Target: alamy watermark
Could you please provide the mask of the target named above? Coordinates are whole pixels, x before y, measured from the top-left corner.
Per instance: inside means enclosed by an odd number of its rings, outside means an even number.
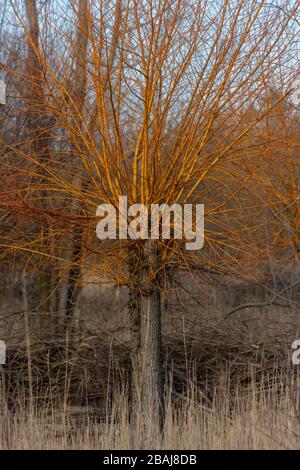
[[[0,340],[0,366],[2,363],[2,365],[6,363],[6,345],[4,341]]]
[[[293,365],[300,365],[300,339],[295,339],[297,340],[294,340],[291,346],[293,347],[291,348],[295,350],[292,355],[292,361]]]
[[[127,196],[120,196],[118,208],[111,204],[102,204],[97,207],[96,216],[101,218],[97,225],[96,230],[97,237],[102,240],[109,239],[113,240],[120,239],[150,239],[154,240],[163,239],[185,239],[185,250],[198,250],[202,248],[204,244],[204,204],[185,204],[181,205],[176,203],[170,205],[166,204],[151,204],[150,210],[143,204],[138,203],[128,206]]]

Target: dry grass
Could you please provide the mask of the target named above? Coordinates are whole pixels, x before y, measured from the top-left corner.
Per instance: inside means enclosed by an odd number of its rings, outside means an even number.
[[[169,327],[165,336],[165,372],[169,379],[166,388],[166,416],[163,436],[156,428],[146,435],[143,422],[130,422],[130,398],[125,388],[130,386],[130,352],[128,344],[119,342],[112,346],[109,338],[97,330],[97,334],[91,335],[82,328],[72,341],[64,337],[53,339],[33,331],[30,340],[30,362],[24,342],[10,339],[7,365],[2,368],[2,385],[0,413],[0,449],[253,449],[300,449],[300,427],[299,412],[300,380],[291,380],[298,373],[297,366],[292,371],[291,362],[290,338],[285,337],[280,328],[280,337],[267,327],[261,328],[265,336],[262,341],[257,332],[253,334],[237,325],[196,320],[184,334],[180,330],[180,323],[174,323],[173,328]]]
[[[130,424],[128,402],[124,393],[120,393],[113,399],[110,407],[102,417],[97,417],[94,409],[82,408],[69,406],[55,407],[46,402],[33,403],[25,408],[20,398],[19,406],[13,411],[2,404],[1,418],[2,422],[1,449],[141,449],[145,448],[166,449],[299,449],[300,425],[293,386],[287,387],[282,376],[278,374],[270,380],[266,377],[259,383],[255,380],[248,384],[247,389],[236,386],[232,392],[228,390],[229,377],[224,375],[209,404],[204,389],[199,394],[199,389],[191,385],[186,395],[176,396],[170,386],[166,398],[166,419],[163,436],[156,430],[152,430],[151,435],[146,437],[142,423]]]
[[[31,337],[31,375],[26,351],[20,342],[14,348],[10,345],[8,363],[2,370],[2,385],[0,416],[0,449],[222,449],[300,449],[299,389],[300,380],[296,376],[299,370],[291,368],[290,349],[272,338],[258,345],[249,337],[233,327],[223,328],[218,324],[208,326],[207,322],[193,327],[193,336],[177,337],[165,337],[166,358],[165,369],[169,379],[166,388],[166,417],[163,435],[155,428],[146,434],[143,422],[130,422],[130,397],[125,389],[130,383],[130,355],[127,345],[111,348],[104,337],[70,343],[63,339],[53,347],[53,342],[48,343],[44,337]]]

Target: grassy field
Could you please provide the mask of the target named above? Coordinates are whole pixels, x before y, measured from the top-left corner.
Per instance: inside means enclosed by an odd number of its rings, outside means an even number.
[[[146,436],[142,422],[130,423],[128,401],[125,393],[120,393],[112,399],[109,408],[101,411],[86,407],[69,406],[65,404],[54,406],[47,402],[33,400],[30,405],[25,406],[20,394],[18,406],[14,410],[8,409],[2,404],[1,417],[1,449],[150,449],[299,449],[300,427],[299,412],[295,395],[297,381],[292,382],[278,373],[271,377],[265,376],[260,383],[253,379],[243,391],[239,386],[229,390],[230,378],[225,375],[209,401],[205,390],[200,390],[191,384],[187,392],[178,397],[170,386],[166,393],[166,416],[163,434],[157,429],[153,429]]]

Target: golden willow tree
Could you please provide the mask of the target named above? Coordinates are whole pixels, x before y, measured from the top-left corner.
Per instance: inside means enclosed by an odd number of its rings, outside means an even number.
[[[23,47],[12,50],[9,41],[3,47],[18,66],[10,66],[7,60],[0,65],[11,82],[24,84],[9,96],[5,118],[11,138],[2,137],[1,177],[1,210],[6,222],[1,234],[1,248],[7,252],[27,254],[32,265],[58,281],[63,279],[66,287],[62,301],[66,317],[71,317],[78,286],[85,278],[128,286],[131,324],[135,403],[140,405],[139,413],[147,418],[149,426],[163,420],[163,384],[161,342],[161,292],[168,292],[171,273],[178,269],[191,273],[196,269],[205,272],[242,273],[251,260],[260,256],[260,248],[250,249],[260,208],[239,196],[264,160],[265,145],[253,137],[273,108],[261,109],[259,100],[267,81],[276,84],[278,67],[292,64],[297,34],[293,21],[300,5],[298,1],[280,2],[280,9],[262,0],[173,0],[121,0],[111,1],[87,0],[51,2],[49,7],[37,5],[35,0],[26,0],[23,5],[12,1],[14,20]],[[186,251],[184,239],[124,239],[99,241],[96,236],[96,211],[99,204],[111,204],[118,210],[120,196],[127,196],[129,205],[142,202],[150,211],[151,204],[188,204],[205,203],[205,248],[197,251]],[[17,121],[24,131],[11,137]]]

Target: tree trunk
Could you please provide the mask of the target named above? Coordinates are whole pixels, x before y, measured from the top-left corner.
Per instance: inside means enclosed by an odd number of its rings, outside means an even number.
[[[85,101],[87,78],[87,59],[88,37],[88,0],[79,0],[77,15],[78,16],[76,48],[74,52],[75,62],[74,79],[69,93],[76,103],[76,107],[72,110],[74,115],[73,117],[74,125],[76,121],[78,127],[82,129],[82,118],[78,111],[82,113]],[[65,289],[61,294],[62,297],[61,302],[63,304],[63,322],[64,334],[66,330],[71,325],[79,292],[78,285],[81,275],[81,270],[78,262],[81,256],[82,242],[82,229],[75,227],[73,233],[73,238],[68,255],[70,264],[70,267],[67,273],[66,285]],[[71,214],[80,213],[81,209],[80,203],[74,198],[71,205]],[[76,187],[82,188],[82,176],[80,172],[74,176],[73,183]],[[76,155],[77,150],[71,141],[70,150]],[[82,161],[79,155],[77,162],[79,169],[82,165]]]
[[[30,137],[30,145],[35,157],[42,165],[46,165],[51,157],[50,145],[51,137],[51,130],[54,123],[54,118],[49,113],[44,111],[47,109],[44,89],[43,66],[39,56],[41,54],[38,10],[36,0],[26,0],[25,3],[28,26],[27,45],[27,73],[29,78],[27,84],[27,97],[28,101],[27,118],[27,125],[24,130],[25,134]],[[51,333],[51,319],[50,315],[51,309],[52,278],[54,268],[51,262],[39,275],[36,283],[37,305],[38,310],[45,314],[40,317],[40,326],[42,331]],[[43,189],[39,193],[41,201],[41,205],[43,209],[47,208],[48,194],[47,190]],[[47,239],[47,228],[44,228],[45,232],[45,239]],[[44,171],[42,167],[39,174],[43,175]]]
[[[162,430],[164,417],[164,393],[162,351],[161,318],[161,299],[158,267],[159,269],[159,258],[156,245],[150,240],[146,240],[133,249],[130,264],[130,270],[133,281],[130,288],[129,308],[131,319],[132,347],[132,398],[133,420],[135,424],[139,422],[144,429],[144,436],[147,441],[155,429]]]

